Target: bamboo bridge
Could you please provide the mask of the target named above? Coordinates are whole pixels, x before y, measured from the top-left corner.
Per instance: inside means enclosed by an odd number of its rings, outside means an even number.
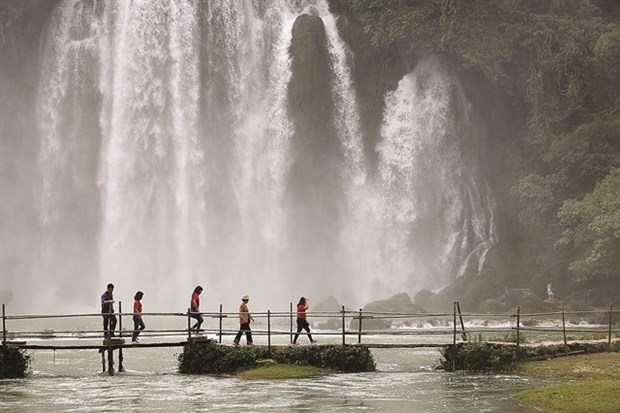
[[[472,340],[487,341],[509,346],[532,345],[522,343],[524,332],[541,336],[546,340],[562,344],[568,349],[569,333],[587,340],[596,337],[600,340],[606,339],[609,350],[620,332],[617,321],[614,328],[614,315],[620,313],[611,306],[608,310],[564,311],[541,313],[521,313],[520,306],[511,314],[463,313],[458,302],[454,302],[452,312],[440,313],[410,313],[349,310],[342,306],[339,311],[307,312],[308,319],[314,321],[312,335],[318,337],[321,344],[357,345],[372,348],[415,348],[455,346]],[[223,312],[221,304],[218,312],[199,313],[205,318],[204,334],[199,334],[191,328],[190,311],[174,313],[155,312],[142,314],[145,320],[163,328],[151,328],[141,331],[140,338],[146,342],[131,343],[130,338],[134,329],[123,329],[123,320],[131,321],[133,313],[122,313],[122,303],[119,303],[119,312],[109,314],[118,317],[118,329],[113,339],[102,339],[108,332],[91,326],[101,323],[102,313],[43,315],[8,315],[4,303],[2,307],[2,346],[12,345],[25,350],[98,350],[102,358],[103,371],[106,371],[105,353],[109,354],[107,371],[113,375],[113,352],[118,349],[119,371],[123,371],[123,349],[134,349],[160,347],[182,347],[191,342],[196,343],[211,341],[223,344],[223,337],[236,335],[238,331],[238,313]],[[252,335],[256,337],[256,344],[275,348],[292,345],[294,336],[297,332],[294,323],[297,314],[290,302],[288,312],[252,312],[252,317],[257,320],[253,325]],[[23,328],[30,322],[45,323],[46,329]],[[596,324],[567,321],[584,318],[600,320]],[[61,324],[67,324],[67,319],[72,319],[71,324],[83,328],[62,328]],[[80,325],[74,319],[84,320]],[[12,328],[19,323],[20,329]],[[57,325],[58,329],[48,328]]]

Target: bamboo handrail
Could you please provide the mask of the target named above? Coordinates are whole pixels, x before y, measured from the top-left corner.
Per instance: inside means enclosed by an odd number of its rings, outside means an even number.
[[[565,314],[567,315],[571,314],[575,315],[580,314],[608,314],[611,312],[608,310],[582,310],[578,311],[566,311]],[[522,317],[542,316],[547,315],[561,315],[563,311],[558,311],[556,312],[534,313],[523,313],[519,315]],[[612,313],[620,313],[620,310],[612,310]],[[512,314],[511,317],[516,317],[516,314]]]
[[[407,313],[380,311],[348,310],[343,306],[340,311],[308,311],[306,316],[312,319],[333,319],[341,321],[341,328],[334,331],[319,331],[313,329],[312,334],[319,336],[342,336],[342,342],[345,346],[347,336],[357,336],[357,343],[361,345],[362,337],[379,336],[392,336],[455,335],[455,313]],[[489,319],[499,317],[508,322],[513,317],[520,318],[518,327],[507,325],[467,325],[467,333],[506,333],[527,331],[551,333],[563,333],[566,343],[566,333],[593,334],[607,334],[610,343],[613,334],[619,334],[620,330],[612,327],[612,315],[620,312],[611,307],[607,310],[590,310],[567,312],[563,311],[525,314],[461,313],[458,304],[458,314],[461,319],[461,327],[464,331],[463,319],[470,320],[482,317]],[[102,329],[92,329],[28,331],[8,331],[5,323],[17,320],[54,319],[77,317],[101,317],[102,313],[70,314],[52,314],[8,315],[3,311],[3,337],[5,342],[7,333],[11,340],[22,338],[51,339],[100,339],[104,332]],[[267,321],[266,329],[252,329],[254,335],[267,335],[269,343],[272,336],[292,337],[295,333],[292,323],[297,314],[291,302],[290,311],[274,312],[268,310],[264,312],[252,312],[253,317],[259,320],[258,325],[263,327]],[[597,324],[590,326],[566,326],[565,318],[562,326],[543,327],[523,326],[524,319],[529,317],[552,316],[572,315],[596,314],[609,314],[609,325]],[[238,312],[223,312],[220,304],[220,312],[201,312],[202,317],[219,319],[219,328],[205,328],[205,332],[218,335],[220,344],[224,335],[232,335],[238,332],[238,328],[224,328],[222,323],[224,319],[236,320]],[[418,320],[399,328],[377,329],[368,324],[371,329],[362,329],[362,320],[381,320],[386,319],[397,320],[406,318]],[[141,337],[168,337],[186,335],[191,338],[191,328],[162,328],[142,330]],[[141,314],[145,317],[188,317],[188,312],[151,312]],[[276,318],[290,320],[289,331],[272,327],[282,326],[279,322],[273,323]],[[122,313],[119,301],[119,312],[109,314],[121,317],[126,316],[131,317],[134,313]],[[122,330],[122,324],[117,331],[120,336],[133,333],[133,329]],[[429,325],[417,327],[421,319],[426,319]],[[349,326],[346,320],[358,320],[358,324]],[[602,330],[600,326],[606,326],[607,330]],[[463,341],[467,341],[466,336],[462,336]]]
[[[423,318],[452,317],[453,313],[410,313],[363,311],[362,318],[374,318],[378,319],[385,318],[404,318],[408,317]],[[15,315],[6,315],[5,320],[43,319],[54,318],[95,317],[101,316],[101,313],[81,313],[77,314],[37,314]],[[506,313],[466,313],[464,312],[460,314],[464,317],[484,317],[486,318],[497,317],[509,318],[516,317],[516,314]],[[315,318],[322,317],[331,317],[336,316],[341,317],[343,311],[324,311],[316,312],[308,311],[306,316]],[[213,318],[225,317],[225,318],[238,316],[238,312],[200,312],[200,314],[206,317]],[[142,316],[174,316],[183,317],[187,316],[187,312],[143,312]],[[565,315],[596,314],[610,314],[610,310],[585,310],[581,311],[566,311]],[[561,316],[562,311],[556,312],[534,313],[524,313],[520,314],[520,318],[529,317],[554,315]],[[291,312],[288,311],[284,312],[270,312],[271,318],[278,317],[291,317]],[[345,310],[345,314],[351,314],[349,318],[358,319],[360,310]],[[253,316],[259,318],[267,318],[269,311],[261,312],[251,311]],[[118,316],[133,316],[131,312],[118,312],[110,314]],[[619,314],[620,310],[611,310],[611,314]],[[297,313],[293,310],[292,314],[293,316]]]

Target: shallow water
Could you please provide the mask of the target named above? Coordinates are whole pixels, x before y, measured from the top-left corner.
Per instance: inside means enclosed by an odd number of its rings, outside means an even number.
[[[117,411],[166,412],[175,411],[314,412],[446,412],[453,411],[482,412],[534,412],[518,405],[511,397],[511,393],[540,384],[541,380],[513,375],[477,375],[448,373],[434,370],[440,353],[435,349],[372,349],[378,369],[374,373],[332,374],[316,378],[289,380],[250,380],[227,376],[193,376],[178,374],[176,357],[182,348],[132,348],[124,350],[124,365],[126,372],[112,376],[102,373],[101,357],[96,350],[28,351],[32,358],[32,374],[26,379],[0,381],[0,410],[8,412],[60,412]]]

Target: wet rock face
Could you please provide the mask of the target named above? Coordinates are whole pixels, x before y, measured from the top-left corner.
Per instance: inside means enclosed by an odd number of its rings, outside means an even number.
[[[333,117],[334,105],[331,90],[331,74],[325,29],[321,18],[308,15],[300,15],[293,26],[292,41],[290,50],[292,59],[292,76],[288,91],[289,103],[289,113],[294,125],[291,152],[293,158],[286,197],[291,242],[292,262],[306,261],[307,276],[319,273],[324,273],[335,266],[336,257],[333,255],[338,241],[331,228],[338,221],[342,190],[340,168],[342,153]],[[308,251],[315,251],[309,257]]]

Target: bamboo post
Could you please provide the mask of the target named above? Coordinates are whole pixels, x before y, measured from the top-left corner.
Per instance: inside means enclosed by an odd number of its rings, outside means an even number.
[[[123,339],[122,338],[123,334],[122,329],[122,303],[123,302],[119,301],[119,338]],[[118,372],[123,372],[125,371],[123,365],[123,350],[122,346],[120,347],[119,348],[119,357],[118,355],[119,362]]]
[[[453,342],[452,363],[452,371],[455,372],[456,370],[456,330],[457,332],[456,323],[456,302],[454,302],[453,305]]]
[[[346,345],[345,330],[345,307],[346,306],[342,305],[342,345],[344,346]]]
[[[188,339],[188,343],[190,342],[191,338],[191,318],[190,316],[191,308],[188,308],[187,313],[187,323]]]
[[[460,303],[457,301],[456,303],[459,317],[460,319],[460,324],[462,329],[462,333],[461,335],[463,340],[466,341],[467,341],[467,335],[465,331],[464,323],[462,313],[460,307]]]
[[[110,376],[114,375],[113,364],[113,352],[111,344],[110,343],[108,346],[108,373]],[[111,343],[111,339],[110,342]]]
[[[110,328],[110,325],[112,313],[112,304],[110,304],[109,309],[109,315],[107,331],[108,349],[108,374],[110,375],[114,375],[113,366],[113,361],[112,338],[112,332]]]
[[[612,330],[612,319],[613,309],[613,305],[610,305],[609,316],[609,320],[608,339],[608,352],[611,352],[611,348]]]
[[[565,318],[565,312],[566,311],[562,310],[562,325],[563,335],[564,349],[564,353],[567,354],[568,352],[567,339],[566,335]]]
[[[270,310],[268,310],[267,313],[267,320],[268,340],[268,353],[271,357],[271,319]]]
[[[516,359],[518,362],[520,355],[520,306],[517,306],[516,330]]]
[[[358,335],[358,344],[361,344],[362,323],[362,308],[360,308],[359,311],[359,316]]]
[[[289,315],[290,321],[290,328],[289,341],[291,345],[293,342],[293,304],[294,303],[290,302],[290,317]]]
[[[3,338],[3,343],[2,341],[3,347],[6,347],[7,343],[7,338],[6,340],[7,335],[6,326],[6,319],[5,304],[2,304],[2,318]]]
[[[219,309],[219,341],[218,341],[221,345],[222,341],[222,331],[223,321],[222,312],[223,308],[222,304],[220,304]]]

